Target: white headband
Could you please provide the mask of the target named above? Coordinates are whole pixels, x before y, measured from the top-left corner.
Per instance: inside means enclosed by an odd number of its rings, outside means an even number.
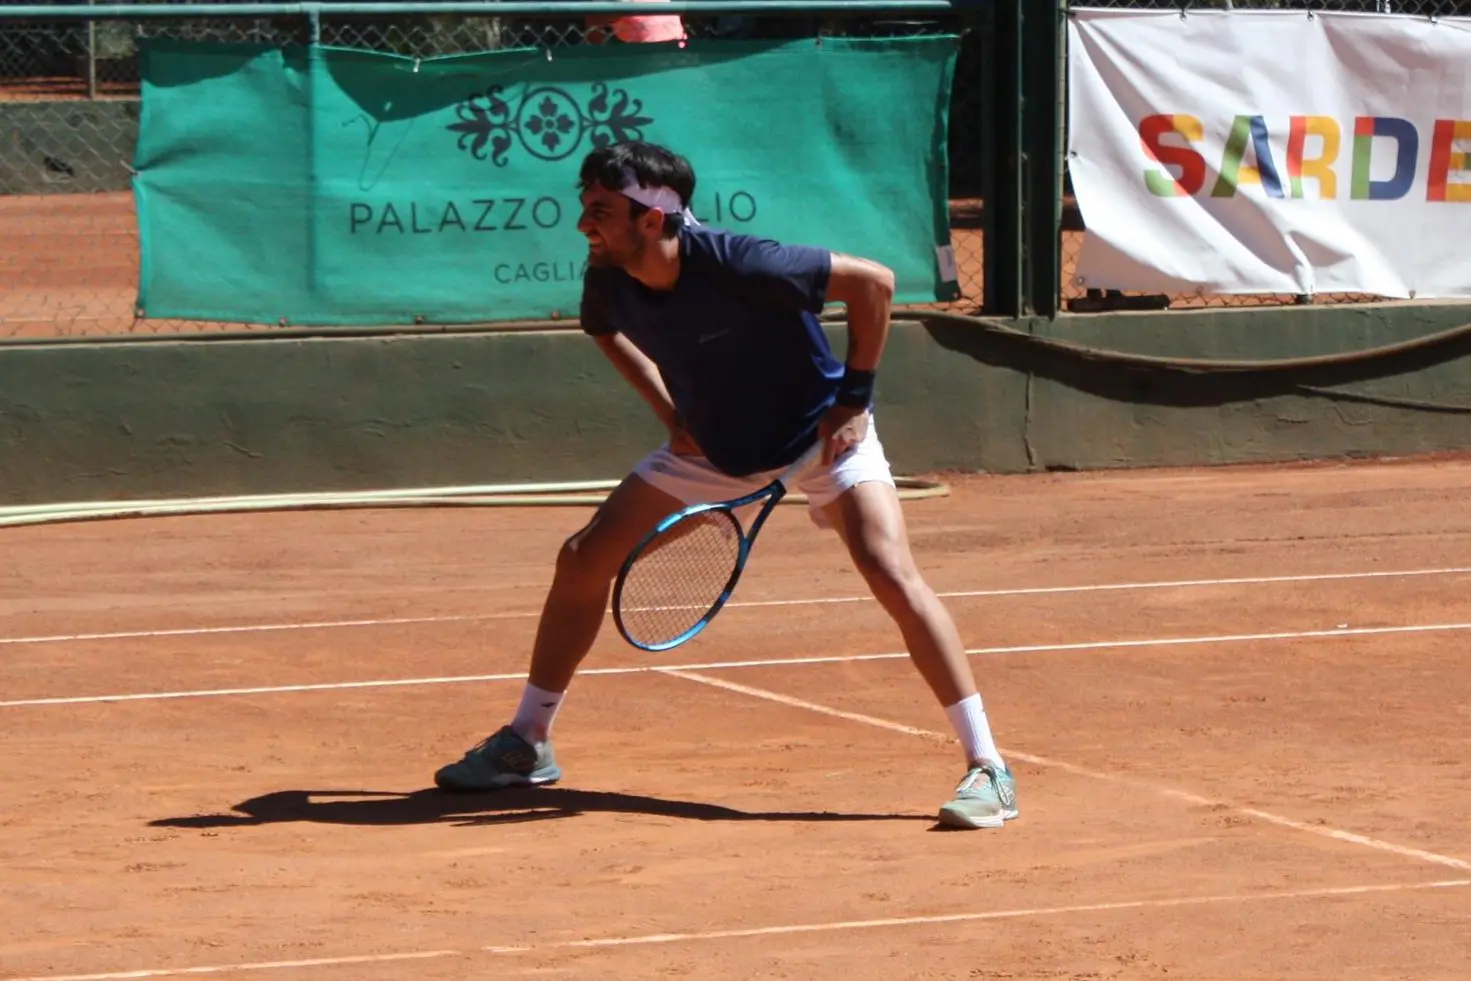
[[[625,183],[621,193],[633,200],[648,207],[658,209],[667,215],[681,215],[687,225],[698,225],[699,223],[690,209],[684,207],[677,192],[667,187],[657,186],[647,188],[640,186],[637,178],[630,172],[625,170],[624,175]]]

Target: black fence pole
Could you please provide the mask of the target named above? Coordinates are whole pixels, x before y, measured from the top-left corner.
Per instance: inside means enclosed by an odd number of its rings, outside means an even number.
[[[989,316],[1015,318],[1023,313],[1022,173],[1021,169],[1023,90],[1021,82],[1020,17],[1023,0],[1000,0],[991,9],[991,30],[987,33],[984,60],[985,97],[981,104],[984,170],[984,287],[982,313]]]
[[[1024,55],[1022,73],[1022,138],[1024,273],[1024,313],[1046,317],[1056,316],[1061,306],[1061,223],[1063,130],[1066,110],[1065,53],[1066,0],[1028,0],[1017,4],[1021,10],[1020,49]]]

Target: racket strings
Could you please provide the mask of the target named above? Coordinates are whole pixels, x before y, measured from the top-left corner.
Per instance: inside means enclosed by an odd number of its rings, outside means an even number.
[[[680,519],[651,540],[633,561],[622,583],[620,610],[624,628],[637,642],[653,646],[672,642],[699,624],[720,599],[737,565],[741,546],[741,529],[730,511],[712,509]]]

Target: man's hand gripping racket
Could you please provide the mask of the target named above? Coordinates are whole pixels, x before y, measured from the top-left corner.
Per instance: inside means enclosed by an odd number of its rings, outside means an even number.
[[[819,439],[806,453],[769,484],[745,496],[721,502],[688,506],[664,518],[633,548],[620,569],[613,591],[613,616],[621,635],[633,646],[648,651],[666,651],[687,642],[704,629],[729,600],[749,558],[754,541],[769,514],[787,494],[789,482],[822,453],[825,441]],[[764,500],[749,529],[743,529],[735,511]]]

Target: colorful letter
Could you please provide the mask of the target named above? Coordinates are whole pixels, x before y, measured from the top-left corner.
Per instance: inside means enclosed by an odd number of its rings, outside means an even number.
[[[1413,185],[1418,148],[1418,132],[1409,120],[1393,117],[1357,117],[1355,126],[1353,172],[1351,197],[1357,200],[1393,200],[1403,197]],[[1391,137],[1397,141],[1398,149],[1395,172],[1390,178],[1381,181],[1371,180],[1372,145],[1375,137]]]
[[[1292,116],[1290,123],[1287,166],[1293,198],[1303,198],[1303,179],[1318,180],[1319,198],[1331,200],[1336,197],[1336,176],[1332,167],[1339,154],[1341,145],[1341,131],[1336,119],[1323,116]],[[1322,139],[1321,153],[1316,158],[1305,158],[1305,145],[1308,136],[1316,136]]]
[[[1471,121],[1437,120],[1435,124],[1429,168],[1427,201],[1471,202],[1471,180],[1453,181],[1448,177],[1452,171],[1471,172],[1471,150],[1457,150],[1455,144],[1459,142],[1471,144]]]
[[[1158,114],[1146,117],[1139,123],[1139,131],[1146,153],[1163,165],[1179,167],[1179,177],[1175,178],[1165,171],[1154,169],[1145,171],[1146,186],[1153,195],[1164,197],[1193,195],[1202,188],[1205,178],[1205,161],[1199,153],[1188,146],[1169,145],[1162,142],[1165,136],[1180,135],[1189,143],[1203,138],[1203,126],[1198,118],[1187,115]]]
[[[1281,182],[1272,157],[1265,122],[1263,116],[1247,116],[1237,115],[1224,150],[1219,176],[1212,192],[1213,197],[1233,197],[1239,184],[1260,182],[1269,196],[1277,198],[1285,197]],[[1257,161],[1255,165],[1242,164],[1249,141]]]

